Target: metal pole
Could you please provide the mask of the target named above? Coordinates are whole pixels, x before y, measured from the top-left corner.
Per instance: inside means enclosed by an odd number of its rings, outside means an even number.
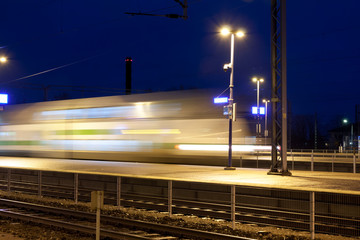
[[[117,206],[121,206],[121,178],[119,175],[117,178]]]
[[[282,0],[280,4],[281,4],[281,23],[280,21],[281,29],[281,58],[282,56],[281,65],[281,84],[282,82],[281,91],[281,95],[282,95],[281,99],[282,103],[281,102],[282,114],[282,132],[281,130],[282,136],[281,154],[282,156],[282,174],[292,175],[288,173],[287,162],[287,73],[286,40],[286,0]]]
[[[332,172],[334,172],[334,161],[336,154],[336,150],[334,150],[334,154],[332,160]]]
[[[294,170],[294,159],[293,150],[291,149],[292,165],[292,170]]]
[[[267,115],[268,117],[267,108],[268,100],[265,100],[265,130],[264,134],[265,138],[265,146],[266,144],[266,140],[268,136],[268,132],[267,121]]]
[[[356,156],[355,151],[354,149],[353,162],[353,173],[356,173]]]
[[[314,171],[314,162],[313,151],[312,149],[311,158],[311,171]]]
[[[78,184],[79,186],[78,179],[78,173],[74,173],[74,199],[75,203],[78,203]]]
[[[233,84],[234,64],[234,33],[232,33],[231,36],[231,59],[230,66],[231,64],[230,82],[229,87],[230,91],[229,98],[229,141],[228,160],[228,166],[224,169],[227,170],[235,170],[235,167],[232,167],[232,118],[233,112],[232,114],[233,106]]]
[[[7,177],[7,191],[9,191],[10,193],[11,187],[11,170],[9,167]]]
[[[173,185],[172,180],[169,180],[168,183],[168,210],[170,218],[172,215],[172,206],[173,194],[172,189],[173,191]]]
[[[235,229],[235,214],[236,208],[235,204],[236,200],[236,194],[235,185],[232,185],[231,188],[231,214],[232,228]]]
[[[277,0],[271,0],[271,66],[272,70],[271,75],[271,83],[272,87],[271,94],[271,145],[272,146],[271,151],[271,166],[270,170],[268,174],[274,173],[278,173],[279,168],[278,163],[278,155],[277,146],[280,145],[278,137],[279,130],[278,119],[278,111],[277,113],[279,103],[278,88],[277,89],[278,83],[277,79],[279,70],[277,63],[279,59],[278,54],[279,39],[278,35],[282,32],[278,30],[278,13]]]
[[[286,77],[287,73],[286,56],[286,0],[271,0],[271,54],[272,84],[272,97],[271,101],[272,113],[272,155],[271,168],[268,174],[274,174],[279,173],[280,168],[279,164],[281,158],[281,175],[291,176],[291,172],[288,171],[287,164],[287,82]],[[278,154],[278,146],[281,146],[279,157]]]
[[[38,196],[40,196],[41,198],[42,194],[42,171],[38,171]]]
[[[353,137],[353,124],[351,124],[351,128],[350,141],[349,143],[351,148],[352,147],[354,146],[353,142],[354,138]]]
[[[315,239],[315,192],[310,192],[310,227],[311,239]]]
[[[260,82],[261,81],[257,80],[257,114],[259,117],[259,90]]]
[[[259,92],[260,80],[257,80],[257,127],[256,132],[257,130],[257,134],[259,137],[261,132],[260,130],[259,115]]]
[[[96,198],[97,198],[96,215],[96,240],[100,240],[100,216],[101,200],[101,196],[100,191],[97,191]]]

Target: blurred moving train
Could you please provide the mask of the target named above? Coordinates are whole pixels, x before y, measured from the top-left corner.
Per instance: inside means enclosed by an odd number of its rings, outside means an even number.
[[[223,114],[223,105],[213,105],[213,95],[206,91],[179,91],[104,97],[42,102],[30,104],[10,105],[0,113],[0,155],[39,157],[47,157],[71,159],[88,159],[126,161],[168,163],[204,164],[226,165],[228,150],[228,121]],[[250,151],[254,148],[249,127],[249,122],[246,118],[245,110],[249,105],[244,102],[238,104],[237,121],[233,123],[233,150],[236,157],[236,152]]]

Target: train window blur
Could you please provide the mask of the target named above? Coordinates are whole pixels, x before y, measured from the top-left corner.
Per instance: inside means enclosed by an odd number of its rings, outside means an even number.
[[[147,118],[168,117],[172,116],[181,110],[181,103],[162,104],[140,103],[136,103],[135,105],[129,106],[108,107],[96,108],[73,109],[59,110],[43,111],[34,115],[34,119],[42,121],[47,120],[81,119],[102,118]]]

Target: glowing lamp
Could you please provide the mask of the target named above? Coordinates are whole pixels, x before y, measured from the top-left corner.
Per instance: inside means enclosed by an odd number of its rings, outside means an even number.
[[[244,37],[245,36],[244,32],[240,31],[239,30],[236,34],[237,37]]]
[[[229,29],[225,27],[226,28],[222,28],[220,32],[222,35],[226,35],[230,34],[230,30]]]

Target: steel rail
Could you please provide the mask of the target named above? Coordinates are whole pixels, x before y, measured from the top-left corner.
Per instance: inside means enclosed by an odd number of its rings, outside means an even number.
[[[101,215],[101,221],[107,223],[118,224],[130,227],[133,227],[150,230],[161,232],[173,235],[173,234],[185,236],[190,237],[194,237],[206,239],[211,239],[218,240],[216,239],[233,240],[253,240],[250,238],[205,231],[186,228],[147,222],[136,220],[114,217],[106,215]],[[54,207],[11,200],[5,199],[0,199],[0,204],[3,205],[34,210],[43,212],[56,214],[63,215],[84,219],[95,220],[95,213],[83,212]],[[70,228],[71,230],[94,234],[96,228],[91,228],[91,232],[89,226],[82,230],[81,226],[76,226],[73,224],[70,225],[74,225],[74,229]],[[101,229],[101,235],[111,237],[109,234],[111,234],[113,238],[117,233],[112,231]],[[22,220],[26,220],[26,216],[24,217],[19,214],[15,214],[15,218]],[[0,211],[0,215],[4,215],[10,217],[8,213],[9,212]],[[61,225],[57,225],[56,219],[54,224],[51,220],[51,226],[61,227]],[[47,224],[40,218],[42,217],[32,216],[40,219],[38,223]],[[149,239],[147,238],[136,238],[139,239]],[[20,219],[21,216],[24,219]]]
[[[236,221],[272,226],[290,228],[296,230],[309,230],[309,217],[308,213],[302,212],[292,212],[276,209],[270,209],[258,207],[241,206],[237,204],[236,209]],[[173,200],[173,211],[177,213],[186,214],[190,214],[200,216],[206,216],[229,220],[230,218],[230,206],[223,204],[209,203],[180,200]],[[340,234],[350,236],[358,236],[360,232],[357,228],[360,224],[360,219],[352,219],[333,216],[321,215],[316,215],[317,224],[316,225],[316,231],[318,232],[334,234]],[[151,209],[166,212],[168,209],[165,198],[142,196],[127,194],[123,194],[123,197],[131,197],[133,200],[123,199],[121,201],[123,206],[130,206],[140,208]],[[202,208],[204,209],[195,209],[195,207]],[[337,225],[333,224],[336,219]]]
[[[3,209],[0,209],[0,216],[6,217],[19,220],[31,222],[54,227],[57,227],[73,231],[76,231],[88,234],[95,234],[95,227],[87,226],[64,221],[57,220],[49,218],[31,215],[25,213],[21,213],[7,210]],[[116,239],[142,240],[148,240],[154,238],[145,237],[127,233],[119,232],[108,230],[101,228],[101,237],[108,237]]]

